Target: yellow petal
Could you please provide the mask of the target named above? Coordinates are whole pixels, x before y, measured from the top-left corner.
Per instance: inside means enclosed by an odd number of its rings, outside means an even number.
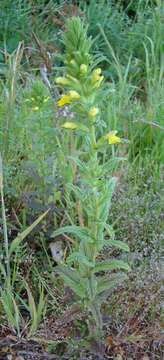
[[[92,83],[95,84],[98,80],[99,82],[101,75],[100,77],[101,73],[101,68],[96,68],[98,69],[93,70],[91,78]]]
[[[62,95],[62,96],[57,102],[58,106],[61,107],[65,105],[65,104],[69,104],[71,102],[71,98],[70,95],[66,94]]]
[[[79,127],[78,126],[78,125],[72,122],[65,122],[61,127],[66,129],[70,129],[73,130]]]
[[[99,110],[99,109],[95,107],[91,107],[88,113],[88,114],[90,117],[94,117],[98,114]]]
[[[85,64],[81,64],[80,67],[80,72],[83,76],[84,75],[87,73],[87,65]]]
[[[117,131],[110,131],[105,137],[105,138],[108,142],[110,145],[115,144],[117,144],[121,142],[121,138],[117,136],[116,137]]]

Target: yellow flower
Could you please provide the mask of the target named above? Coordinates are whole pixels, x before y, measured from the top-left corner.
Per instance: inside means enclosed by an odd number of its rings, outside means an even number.
[[[80,72],[83,76],[84,75],[87,73],[87,65],[85,64],[81,64],[80,67]]]
[[[66,129],[70,129],[73,130],[77,128],[78,126],[78,125],[72,122],[65,122],[61,127]]]
[[[99,110],[99,109],[95,107],[91,107],[88,113],[88,114],[90,117],[94,117],[98,114]]]
[[[63,94],[61,98],[57,101],[58,106],[61,107],[65,105],[66,104],[68,104],[72,102],[70,101],[77,100],[81,97],[80,96],[79,93],[73,90],[72,90],[67,94]]]
[[[80,97],[79,93],[73,90],[69,91],[70,100],[76,100],[80,99]]]
[[[62,95],[62,96],[57,102],[58,106],[61,107],[65,105],[65,104],[69,104],[71,101],[70,95],[66,94]]]
[[[103,80],[104,78],[103,74],[102,76],[101,73],[101,68],[98,68],[96,69],[92,72],[91,81],[94,86],[94,87],[98,88]]]
[[[67,78],[63,77],[57,77],[55,80],[56,83],[58,84],[65,85],[69,84],[69,80]]]
[[[36,106],[31,109],[34,111],[38,111],[40,109],[38,108],[40,107]]]
[[[110,145],[120,143],[121,141],[120,137],[116,136],[117,132],[118,131],[110,131],[105,137],[105,138],[108,142]]]
[[[101,70],[101,68],[96,68],[98,69],[93,70],[91,78],[91,80],[93,84],[100,80]]]

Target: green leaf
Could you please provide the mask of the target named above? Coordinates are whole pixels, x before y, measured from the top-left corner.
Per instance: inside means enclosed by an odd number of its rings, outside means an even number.
[[[35,332],[37,329],[37,323],[38,325],[37,318],[37,311],[35,301],[31,291],[30,288],[26,282],[25,283],[28,297],[28,301],[30,316],[31,323],[30,330],[30,335],[35,333]]]
[[[94,241],[94,240],[90,235],[89,229],[87,229],[87,228],[74,225],[72,225],[68,226],[62,227],[56,230],[52,233],[51,237],[55,237],[59,235],[61,235],[65,233],[69,233],[74,235],[78,237],[80,240],[85,241],[89,243],[93,243]]]
[[[112,225],[106,224],[105,223],[105,228],[107,232],[110,237],[110,238],[114,240],[115,234],[114,230]]]
[[[87,266],[88,267],[93,268],[95,264],[93,262],[89,261],[87,257],[83,254],[79,252],[73,252],[72,254],[67,257],[67,262],[70,266],[74,261],[78,261],[79,264],[82,264]]]
[[[105,228],[107,232],[110,237],[110,239],[104,239],[104,245],[112,246],[118,248],[127,252],[131,251],[130,250],[128,245],[121,241],[117,240],[114,239],[115,234],[112,226],[107,224],[105,224]]]
[[[88,172],[88,169],[86,163],[85,163],[78,158],[76,157],[70,156],[66,157],[70,160],[74,161],[75,163],[79,168],[82,173],[84,173]]]
[[[116,273],[118,274],[113,274],[109,276],[104,276],[97,279],[97,294],[100,294],[105,291],[113,289],[118,286],[121,282],[128,279],[127,275],[124,273]]]
[[[7,275],[6,272],[4,265],[0,262],[0,271],[3,275],[5,279]]]
[[[113,177],[108,181],[107,180],[102,190],[103,195],[101,197],[99,201],[100,212],[99,216],[100,220],[101,221],[105,223],[106,222],[109,215],[109,211],[111,204],[111,200],[114,190],[116,183],[116,179],[117,178]]]
[[[129,246],[123,242],[118,240],[106,239],[104,241],[104,245],[112,246],[125,251],[128,252],[130,251]]]
[[[16,237],[12,242],[10,246],[9,252],[9,256],[11,256],[12,253],[16,251],[21,242],[23,241],[25,237],[29,235],[30,233],[40,222],[47,214],[50,211],[48,210],[46,211],[36,220],[25,230]]]
[[[41,290],[39,294],[39,301],[37,305],[35,302],[35,300],[32,293],[30,288],[27,282],[25,281],[24,281],[27,292],[28,298],[28,310],[30,313],[30,327],[29,331],[28,336],[29,337],[34,334],[37,330],[39,324],[43,315],[43,313],[45,305],[45,301],[43,288],[41,288]]]
[[[55,268],[55,272],[57,272],[63,279],[66,284],[81,298],[85,298],[86,294],[85,287],[83,283],[83,279],[81,279],[78,273],[74,270],[67,267],[63,265],[60,265]]]
[[[5,316],[7,320],[9,325],[13,328],[14,332],[15,332],[16,329],[18,336],[20,333],[20,329],[19,324],[20,326],[21,315],[19,311],[19,308],[15,300],[14,295],[11,289],[12,288],[6,288],[5,290],[1,290],[0,288],[1,301],[3,308],[4,313],[5,311]]]
[[[101,262],[98,262],[95,266],[93,270],[95,272],[104,271],[113,270],[122,269],[128,271],[130,271],[130,269],[129,265],[125,262],[121,260],[117,260],[113,259],[114,260],[105,260]]]
[[[87,194],[84,190],[77,186],[72,184],[67,184],[67,187],[69,191],[73,191],[75,195],[77,198],[78,199],[83,203],[87,198]]]

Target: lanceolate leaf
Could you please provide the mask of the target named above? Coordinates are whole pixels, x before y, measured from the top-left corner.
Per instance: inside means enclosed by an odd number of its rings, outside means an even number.
[[[94,263],[88,260],[88,258],[83,254],[79,252],[73,252],[72,254],[67,257],[67,262],[68,264],[72,264],[74,261],[78,261],[79,264],[82,264],[92,268],[94,267]]]
[[[65,266],[60,265],[55,268],[55,272],[56,272],[61,275],[61,276],[66,284],[81,298],[84,298],[86,294],[85,293],[85,287],[82,281],[82,280],[77,272],[78,271],[76,271]]]
[[[88,169],[86,163],[85,163],[76,157],[70,156],[68,156],[68,160],[69,159],[75,162],[76,164],[79,168],[82,173],[88,172]]]
[[[47,214],[50,211],[48,210],[45,212],[36,220],[28,227],[13,240],[10,246],[9,252],[9,256],[11,256],[12,253],[16,251],[21,242],[23,241],[25,237],[29,235],[32,230],[36,227]]]
[[[6,276],[6,271],[4,266],[0,261],[0,273],[2,273],[4,277],[5,279],[7,275]]]
[[[129,246],[123,242],[118,240],[106,239],[104,241],[104,245],[112,246],[122,250],[128,252],[130,251]]]
[[[87,198],[87,192],[80,188],[80,187],[73,184],[68,184],[67,187],[69,190],[72,190],[77,198],[78,199],[82,202],[84,202]]]
[[[61,275],[63,274],[64,276],[68,276],[71,280],[78,284],[80,280],[80,278],[79,274],[75,270],[68,267],[64,265],[59,265],[55,267],[55,272],[60,273]]]
[[[116,273],[118,274],[113,274],[109,276],[105,276],[97,279],[97,294],[101,295],[102,292],[113,289],[119,285],[120,283],[128,278],[126,274],[124,273]]]
[[[125,262],[121,260],[117,260],[113,259],[114,260],[107,260],[100,262],[98,262],[95,266],[93,270],[95,272],[104,271],[113,270],[122,269],[128,271],[130,271],[130,269],[129,265]]]
[[[114,190],[116,182],[116,178],[114,177],[107,181],[103,189],[102,188],[103,195],[100,200],[99,203],[100,210],[99,217],[104,224],[105,226],[105,223],[107,220],[109,213],[110,206],[111,204],[111,200]]]
[[[114,239],[115,234],[113,229],[111,225],[105,224],[105,228],[107,232],[107,233],[110,237],[110,239],[104,239],[104,245],[112,246],[120,249],[124,251],[129,252],[130,250],[128,245],[121,241],[117,240]]]
[[[85,241],[92,243],[94,242],[94,239],[91,238],[89,230],[87,228],[74,225],[72,225],[68,226],[62,227],[56,230],[52,233],[51,237],[53,237],[64,234],[65,233],[69,233],[74,235],[80,239],[80,240]]]

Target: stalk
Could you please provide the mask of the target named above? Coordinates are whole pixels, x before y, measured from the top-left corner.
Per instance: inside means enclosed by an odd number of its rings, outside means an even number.
[[[3,173],[2,158],[0,153],[0,186],[1,200],[2,216],[3,228],[4,240],[4,244],[6,256],[6,267],[8,277],[10,273],[10,269],[9,252],[9,245],[8,241],[7,224],[6,218],[5,205],[4,199],[3,182]]]

